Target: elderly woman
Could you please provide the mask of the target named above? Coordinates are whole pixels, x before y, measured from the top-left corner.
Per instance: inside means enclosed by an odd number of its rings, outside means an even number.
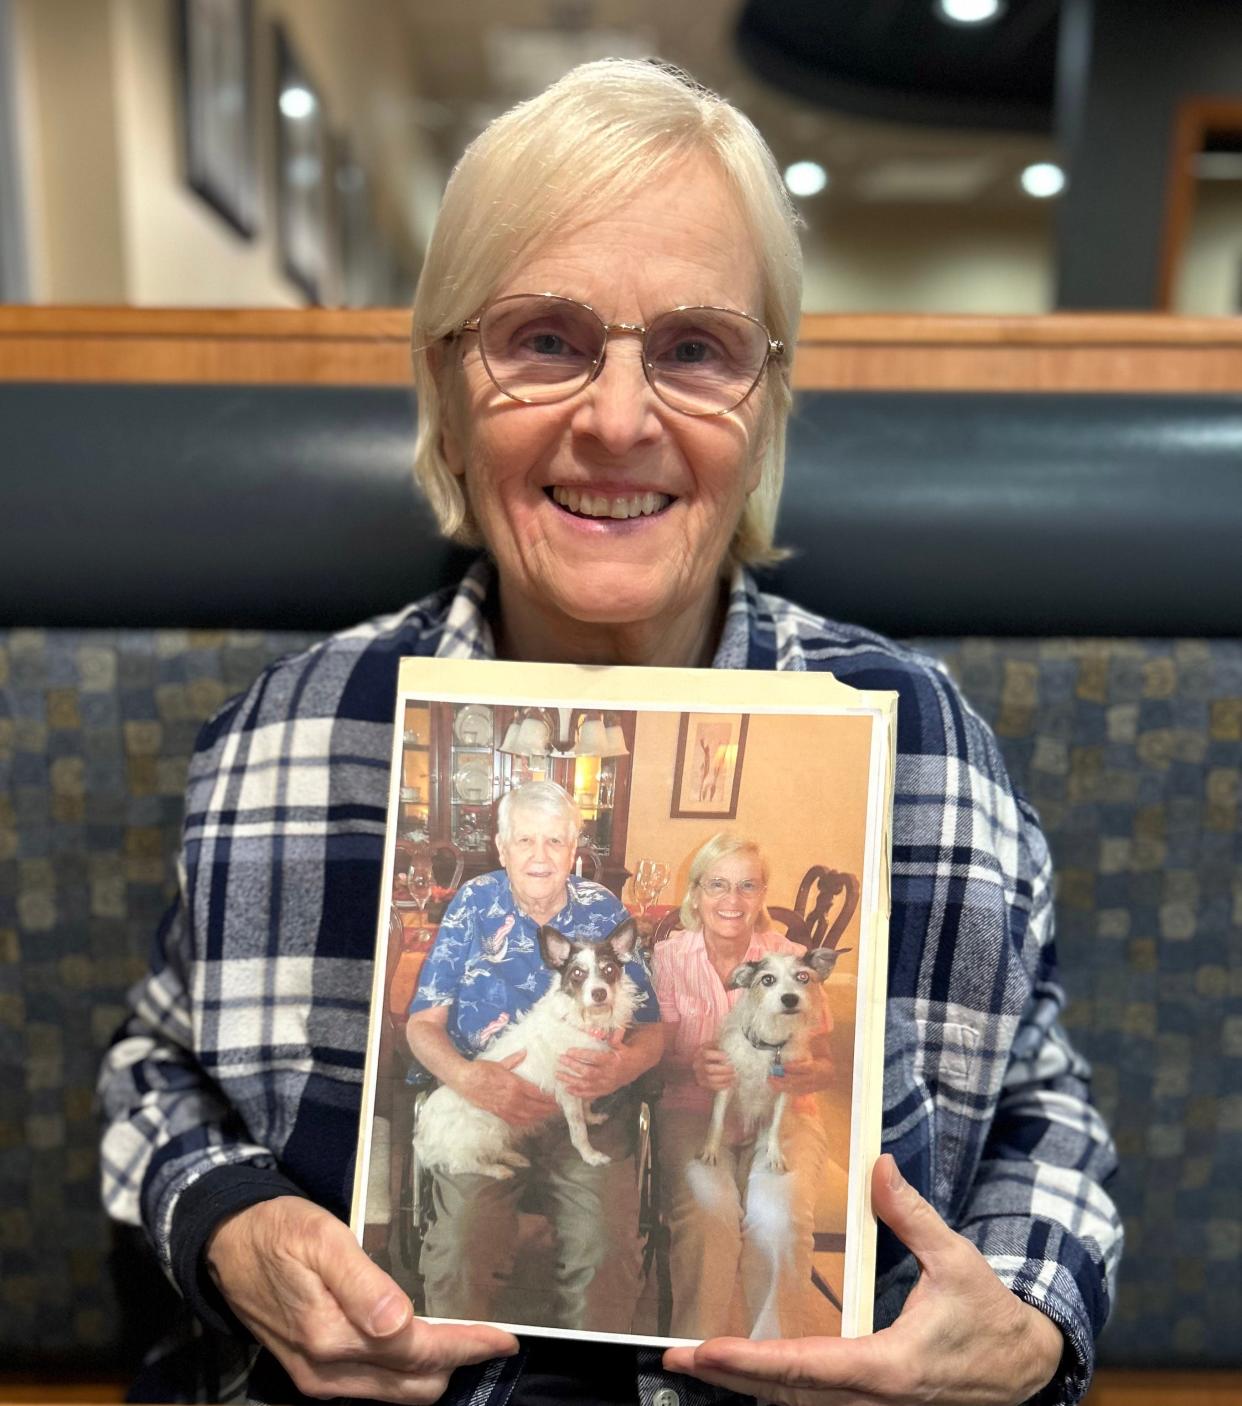
[[[743,1331],[756,1338],[802,1337],[810,1279],[815,1195],[828,1148],[812,1095],[832,1078],[826,1043],[830,1022],[826,1007],[808,1059],[784,1064],[781,1087],[797,1101],[784,1127],[788,1172],[774,1173],[754,1164],[757,1139],[731,1121],[720,1161],[712,1167],[697,1160],[707,1135],[715,1093],[734,1084],[734,1068],[715,1041],[722,1021],[744,992],[728,982],[738,966],[781,951],[803,955],[804,949],[772,930],[765,904],[769,868],[756,844],[724,832],[712,836],[693,856],[680,912],[683,928],[656,945],[653,954],[654,979],[662,1018],[668,1030],[663,1062],[666,1084],[660,1105],[657,1142],[664,1213],[670,1235],[673,1337],[708,1338],[728,1331],[733,1294],[740,1278],[746,1316]]]
[[[1088,1102],[1083,1067],[1058,1032],[1047,849],[1034,816],[1011,789],[992,738],[938,669],[909,650],[762,594],[745,568],[771,560],[801,283],[796,223],[771,155],[747,119],[717,97],[658,65],[613,61],[583,67],[490,125],[453,173],[420,279],[414,314],[419,476],[446,532],[486,549],[458,586],[278,662],[204,728],[191,766],[179,901],[160,930],[156,960],[103,1072],[105,1199],[118,1219],[142,1224],[200,1322],[199,1350],[211,1358],[199,1384],[149,1383],[152,1390],[250,1391],[280,1400],[293,1382],[306,1393],[410,1401],[655,1400],[688,1406],[711,1395],[678,1372],[771,1400],[847,1386],[871,1401],[1073,1399],[1084,1391],[1110,1295],[1121,1229],[1100,1183],[1113,1167],[1111,1143]],[[360,1251],[346,1227],[369,996],[397,659],[415,655],[825,671],[850,684],[900,693],[884,1127],[886,1151],[872,1177],[872,1205],[884,1222],[872,1338],[711,1342],[654,1356],[596,1343],[521,1345],[496,1328],[419,1322],[398,1285]]]
[[[630,1320],[639,1292],[638,1198],[632,1146],[634,1121],[616,1107],[594,1135],[593,1145],[613,1159],[600,1167],[587,1165],[574,1147],[554,1101],[513,1071],[520,1060],[477,1060],[496,1034],[527,1011],[548,987],[551,975],[540,957],[538,932],[545,923],[578,940],[602,940],[630,916],[617,898],[601,885],[571,875],[581,818],[571,797],[553,781],[532,781],[505,795],[498,806],[497,848],[503,869],[466,882],[447,908],[411,1005],[406,1037],[422,1066],[470,1101],[531,1132],[522,1149],[535,1165],[505,1180],[474,1174],[434,1173],[437,1215],[420,1256],[428,1313],[441,1317],[514,1317],[498,1311],[499,1295],[508,1285],[517,1245],[517,1205],[534,1175],[551,1207],[558,1244],[557,1279],[545,1305],[528,1286],[521,1320],[605,1332]],[[629,974],[647,998],[626,1041],[601,1048],[588,1042],[566,1055],[563,1081],[570,1092],[590,1100],[624,1089],[655,1064],[663,1049],[658,1008],[642,963],[628,962]]]

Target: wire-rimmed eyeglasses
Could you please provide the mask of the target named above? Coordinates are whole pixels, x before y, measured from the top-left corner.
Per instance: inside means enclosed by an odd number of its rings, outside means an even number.
[[[716,876],[698,881],[701,889],[714,897],[723,896],[734,890],[743,897],[750,898],[762,893],[766,886],[761,880],[744,879],[734,884],[722,877]]]
[[[505,397],[527,404],[546,404],[568,399],[590,384],[603,370],[609,337],[615,333],[641,336],[643,373],[656,396],[669,407],[692,416],[720,416],[738,408],[753,392],[771,361],[784,357],[784,343],[771,337],[764,324],[747,314],[731,309],[709,306],[681,306],[660,314],[646,325],[605,321],[592,307],[558,294],[516,294],[501,296],[450,334],[477,333],[483,365],[492,381]]]

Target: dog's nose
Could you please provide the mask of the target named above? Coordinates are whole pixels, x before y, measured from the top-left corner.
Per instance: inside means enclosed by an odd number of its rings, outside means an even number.
[[[787,1009],[796,1009],[800,1003],[800,997],[794,993],[784,993],[781,998],[782,1005]]]
[[[593,988],[590,994],[593,1002],[597,1004],[602,1004],[606,1002],[608,998],[608,991],[606,987]]]

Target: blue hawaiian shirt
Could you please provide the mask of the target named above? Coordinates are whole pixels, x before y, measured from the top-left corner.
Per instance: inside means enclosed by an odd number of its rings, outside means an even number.
[[[531,1006],[552,984],[553,974],[540,957],[537,922],[518,908],[507,874],[502,870],[480,876],[463,885],[445,912],[434,945],[423,966],[409,1013],[438,1006],[450,1006],[447,1031],[460,1053],[473,1059],[499,1032]],[[566,903],[549,924],[568,937],[596,941],[604,939],[630,914],[611,892],[597,883],[572,877],[568,880]],[[626,970],[645,997],[636,1014],[637,1022],[659,1021],[659,1010],[650,979],[637,954],[626,963]]]

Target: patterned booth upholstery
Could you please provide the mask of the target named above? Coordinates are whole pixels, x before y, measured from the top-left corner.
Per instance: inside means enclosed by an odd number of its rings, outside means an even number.
[[[804,399],[793,428],[782,540],[800,548],[776,587],[815,608],[923,642],[944,659],[997,733],[1015,777],[1041,812],[1059,869],[1059,943],[1076,1039],[1095,1064],[1097,1097],[1119,1140],[1124,1166],[1115,1188],[1130,1234],[1121,1295],[1101,1350],[1106,1365],[1242,1366],[1242,843],[1239,825],[1242,724],[1240,404],[1230,398],[816,394]],[[252,387],[61,386],[0,384],[7,457],[0,490],[0,1140],[0,1361],[37,1370],[122,1369],[153,1327],[156,1278],[131,1244],[114,1242],[98,1206],[93,1081],[100,1051],[117,1023],[171,886],[185,765],[199,722],[274,657],[433,587],[455,570],[407,483],[411,407],[403,392]]]

